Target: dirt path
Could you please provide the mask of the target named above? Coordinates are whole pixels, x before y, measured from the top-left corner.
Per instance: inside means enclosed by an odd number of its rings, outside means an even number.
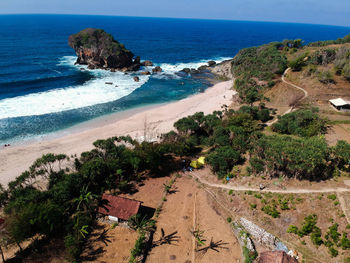
[[[343,196],[338,192],[337,191],[337,196],[342,209],[345,216],[347,220],[348,224],[350,224],[350,220],[349,211],[348,211],[346,202]]]
[[[291,68],[287,68],[283,74],[281,78],[283,82],[297,89],[302,91],[304,94],[304,95],[299,101],[299,102],[303,100],[307,97],[308,97],[308,92],[304,89],[292,83],[285,80],[285,77],[288,72],[290,69]],[[295,106],[292,106],[286,111],[282,114],[282,116],[287,114],[293,111],[294,107]],[[266,123],[267,126],[270,126],[276,122],[277,122],[278,119],[276,119],[270,122]]]
[[[298,194],[319,193],[330,193],[334,192],[339,193],[350,192],[350,188],[342,188],[340,187],[336,188],[332,188],[312,189],[289,189],[285,190],[267,189],[261,190],[257,187],[251,187],[227,185],[210,183],[206,180],[202,178],[195,172],[191,172],[190,174],[195,177],[202,183],[209,186],[219,188],[237,191],[258,191],[262,192],[281,193],[293,193]]]

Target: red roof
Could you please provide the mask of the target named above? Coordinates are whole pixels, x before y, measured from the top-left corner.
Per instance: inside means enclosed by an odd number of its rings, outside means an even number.
[[[264,252],[260,253],[259,257],[257,261],[259,263],[298,263],[298,261],[294,258],[286,254],[285,252],[281,251],[266,251],[268,252]]]
[[[105,194],[103,194],[102,199],[103,200],[107,200],[107,203],[103,206],[105,207],[100,207],[98,211],[102,214],[111,216],[116,217],[123,220],[127,220],[132,216],[137,214],[141,203],[140,201],[130,199],[122,197]]]

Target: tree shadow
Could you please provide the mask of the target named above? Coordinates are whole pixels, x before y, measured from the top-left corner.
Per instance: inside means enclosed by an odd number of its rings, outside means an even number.
[[[112,243],[108,234],[108,229],[104,229],[101,233],[94,233],[90,234],[91,238],[86,245],[85,251],[88,251],[86,255],[85,255],[80,258],[84,261],[96,261],[99,255],[100,255],[106,251],[104,248],[105,247],[109,245],[109,243]],[[100,246],[96,248],[92,247],[98,243],[96,242],[101,242],[104,244]]]
[[[179,242],[180,238],[180,236],[177,236],[178,231],[176,231],[170,234],[166,235],[165,236],[165,232],[163,228],[161,228],[161,236],[159,240],[152,243],[152,248],[166,244],[172,245],[171,244]]]
[[[213,238],[211,238],[209,245],[205,247],[199,249],[198,248],[196,252],[197,252],[202,256],[203,256],[210,250],[212,250],[218,253],[223,249],[228,250],[229,248],[224,245],[228,245],[228,243],[224,242],[221,240],[220,240],[216,242],[213,241]]]

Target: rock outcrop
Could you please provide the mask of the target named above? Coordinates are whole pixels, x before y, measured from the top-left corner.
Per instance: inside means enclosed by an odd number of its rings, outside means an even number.
[[[87,28],[76,34],[70,36],[68,44],[74,49],[78,58],[75,64],[88,65],[89,70],[98,68],[114,70],[119,70],[125,68],[129,71],[134,71],[139,69],[141,65],[140,58],[136,57],[133,61],[134,54],[125,48],[124,45],[115,40],[113,36],[100,29]]]

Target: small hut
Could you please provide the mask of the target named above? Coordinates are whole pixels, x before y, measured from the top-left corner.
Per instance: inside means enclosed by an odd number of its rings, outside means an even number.
[[[298,260],[293,257],[289,256],[288,254],[283,251],[269,251],[260,253],[256,263],[298,263]]]
[[[342,98],[339,98],[335,99],[329,100],[330,104],[335,108],[340,111],[350,111],[350,101],[348,101]]]
[[[103,202],[107,203],[101,207],[99,207],[98,211],[99,213],[109,217],[109,220],[117,222],[121,220],[122,221],[128,220],[131,216],[133,216],[137,214],[141,205],[140,201],[130,199],[118,196],[115,196],[107,194],[103,194],[102,199]]]

